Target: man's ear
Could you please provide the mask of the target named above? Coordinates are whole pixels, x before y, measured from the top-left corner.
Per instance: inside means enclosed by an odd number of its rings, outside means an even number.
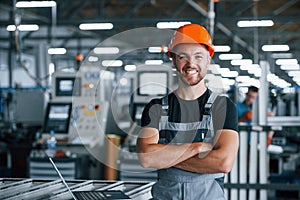
[[[172,67],[176,69],[177,69],[176,64],[176,56],[173,52],[172,55],[172,60],[173,66]]]

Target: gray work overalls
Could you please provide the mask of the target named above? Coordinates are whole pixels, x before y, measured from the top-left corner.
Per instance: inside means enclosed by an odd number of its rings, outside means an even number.
[[[152,186],[152,193],[153,199],[166,200],[207,200],[225,200],[224,191],[224,173],[210,174],[202,174],[190,172],[172,167],[171,168],[158,170],[158,181]],[[202,121],[189,123],[183,123],[169,122],[167,113],[168,109],[168,98],[167,96],[162,99],[162,114],[159,127],[160,131],[160,136],[159,143],[164,144],[172,144],[189,143],[197,141],[203,141],[212,143],[214,139],[214,134],[211,116],[211,108],[214,101],[218,95],[212,92],[205,106],[205,110],[203,116]],[[185,134],[190,131],[190,134]]]

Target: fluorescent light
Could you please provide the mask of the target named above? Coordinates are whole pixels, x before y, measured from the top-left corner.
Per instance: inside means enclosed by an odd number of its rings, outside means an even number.
[[[168,48],[164,46],[160,46],[162,47],[149,47],[148,50],[149,53],[158,53],[167,52],[168,50]]]
[[[215,52],[229,52],[231,50],[230,46],[224,45],[216,45],[214,46]]]
[[[220,60],[235,60],[242,59],[243,58],[242,54],[220,54],[219,57]]]
[[[121,60],[103,60],[102,63],[103,66],[108,67],[119,67],[123,65],[123,61]]]
[[[222,78],[222,82],[225,86],[228,85],[226,86],[234,85],[235,84],[235,80],[233,79],[226,78]]]
[[[208,69],[212,72],[210,73],[216,74],[220,74],[219,69],[220,69],[220,65],[216,64],[210,64],[208,67]]]
[[[241,60],[231,60],[231,65],[248,65],[253,63],[254,62],[250,59],[243,59]]]
[[[111,23],[83,23],[79,25],[79,28],[82,30],[109,30],[113,29],[113,24]]]
[[[221,75],[223,77],[230,78],[234,78],[238,76],[238,72],[236,71],[228,71],[226,72],[222,72]]]
[[[239,76],[235,78],[236,82],[238,82],[238,85],[241,86],[248,86],[252,85],[258,87],[258,89],[260,85],[260,81],[259,80],[255,78],[251,78],[250,76]]]
[[[262,50],[266,52],[271,51],[289,51],[289,46],[287,45],[263,45],[262,48]]]
[[[145,63],[147,65],[159,65],[163,64],[163,60],[146,60]]]
[[[268,74],[267,76],[267,80],[273,84],[281,88],[288,87],[291,85],[291,84],[280,78],[276,75],[274,74]]]
[[[300,83],[300,76],[298,77],[296,77],[296,76],[291,79],[294,81]]]
[[[24,8],[39,7],[54,7],[56,6],[56,2],[54,1],[20,1],[16,3],[16,7],[19,8]]]
[[[240,65],[240,70],[247,70],[256,69],[260,69],[260,66],[257,64],[243,64],[245,65]]]
[[[237,24],[238,27],[269,27],[274,25],[274,22],[271,20],[248,20],[244,21],[238,21]]]
[[[179,27],[184,25],[187,24],[191,24],[191,22],[158,22],[156,26],[157,28],[162,29],[174,29],[179,28]]]
[[[94,48],[94,53],[99,54],[118,54],[119,52],[119,48],[117,47],[98,47]]]
[[[298,64],[294,64],[296,65],[282,65],[281,64],[280,69],[285,70],[300,70],[300,65]]]
[[[282,58],[292,58],[293,56],[293,54],[291,53],[273,53],[272,52],[271,57],[275,59]]]
[[[249,69],[247,70],[249,74],[257,74],[255,73],[261,74],[261,69],[259,68],[251,68],[253,69]]]
[[[37,31],[39,28],[39,26],[35,24],[27,24],[25,25],[21,25],[17,26],[18,30],[21,31]],[[14,31],[16,30],[16,26],[14,25],[8,25],[7,27],[7,31]]]
[[[67,50],[64,48],[49,48],[48,50],[48,54],[52,55],[57,54],[61,55],[62,54],[66,54]]]
[[[88,59],[89,62],[96,62],[100,59],[98,57],[94,56],[89,56]]]
[[[278,65],[294,65],[298,64],[298,63],[297,59],[278,59],[274,62]]]
[[[126,70],[124,71],[136,71],[136,65],[125,65],[124,69]]]
[[[295,77],[295,76],[299,77],[300,75],[300,71],[289,71],[288,74],[290,77]]]
[[[260,68],[259,70],[255,70],[253,73],[254,76],[257,77],[261,77],[262,73],[262,71]],[[250,72],[249,71],[249,73],[250,73]]]

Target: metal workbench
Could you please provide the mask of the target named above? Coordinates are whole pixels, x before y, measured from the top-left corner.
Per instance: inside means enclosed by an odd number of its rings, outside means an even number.
[[[73,199],[71,194],[61,180],[50,180],[42,179],[44,180],[32,179],[10,178],[0,178],[0,200],[13,200],[20,199],[24,200],[28,199],[33,200],[48,199],[55,200],[53,199],[62,200]],[[66,182],[72,191],[89,191],[116,190],[120,190],[132,199],[138,200],[142,200],[151,199],[151,193],[150,193],[153,183],[154,182],[145,182],[133,181],[129,182],[119,181],[92,180],[91,180],[66,180]]]

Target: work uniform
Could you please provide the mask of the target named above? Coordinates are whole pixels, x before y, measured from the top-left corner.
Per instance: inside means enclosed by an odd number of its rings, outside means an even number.
[[[238,118],[242,118],[245,114],[247,111],[252,111],[252,104],[247,106],[245,103],[245,101],[241,102],[240,102],[236,104],[237,109],[238,113]],[[249,119],[246,121],[246,123],[251,124],[251,121],[253,120]]]
[[[175,93],[171,93],[167,97],[160,99],[153,99],[145,108],[142,117],[142,126],[157,128],[159,131],[159,144],[177,144],[197,142],[208,142],[213,144],[215,139],[215,131],[221,129],[228,129],[237,130],[237,114],[235,105],[226,97],[218,96],[208,90],[196,100],[184,100],[177,97]],[[152,186],[152,195],[154,199],[168,200],[173,198],[174,200],[181,199],[193,200],[210,199],[225,199],[224,194],[224,173],[208,174],[203,174],[191,172],[172,167],[171,168],[158,170],[158,181]]]

